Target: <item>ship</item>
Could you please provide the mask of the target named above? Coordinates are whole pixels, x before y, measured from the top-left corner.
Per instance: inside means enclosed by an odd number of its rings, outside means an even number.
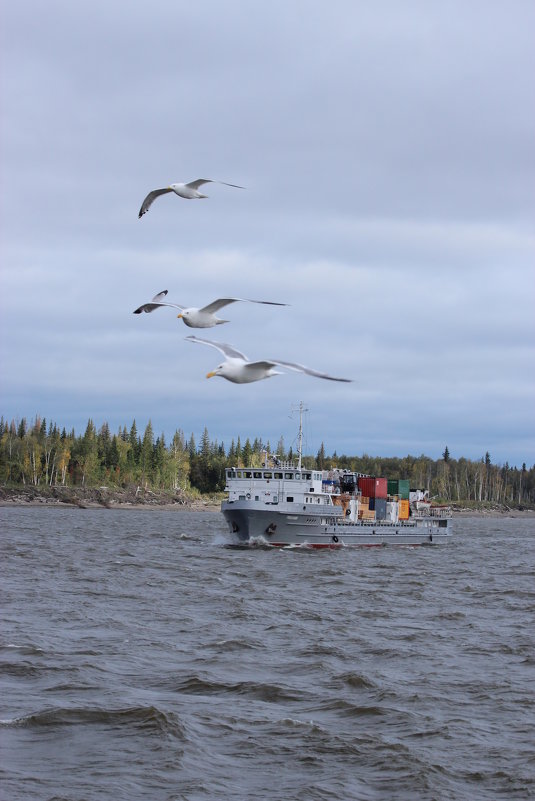
[[[408,481],[379,478],[345,470],[321,470],[304,468],[302,458],[302,407],[301,403],[297,457],[297,462],[283,461],[265,453],[260,467],[230,467],[226,469],[226,496],[221,505],[221,511],[227,523],[233,544],[240,546],[260,545],[279,548],[292,547],[324,548],[365,547],[397,545],[410,546],[434,545],[448,541],[452,537],[450,508],[432,504],[427,490],[411,490]]]

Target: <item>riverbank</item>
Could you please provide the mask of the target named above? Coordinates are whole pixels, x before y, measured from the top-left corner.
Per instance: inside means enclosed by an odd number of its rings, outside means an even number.
[[[0,487],[0,506],[51,506],[90,509],[100,508],[113,509],[141,509],[211,511],[219,511],[223,495],[198,496],[181,491],[174,494],[154,492],[137,487],[126,489],[112,489],[105,487],[87,489],[79,487],[37,487],[36,486]],[[484,502],[456,502],[451,504],[452,516],[456,518],[480,516],[487,517],[505,516],[510,517],[535,517],[535,509],[531,508]]]
[[[15,487],[0,487],[0,506],[50,506],[89,509],[101,508],[112,509],[128,509],[191,510],[219,511],[222,496],[197,496],[181,491],[175,494],[159,493],[139,488],[121,489],[112,489],[105,487],[88,489],[77,487],[50,487],[19,486]]]

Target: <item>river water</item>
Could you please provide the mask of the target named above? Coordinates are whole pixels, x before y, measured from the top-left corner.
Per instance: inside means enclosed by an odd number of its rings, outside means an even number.
[[[439,547],[353,549],[332,551],[228,549],[225,523],[218,513],[95,510],[5,507],[0,509],[2,559],[0,661],[2,691],[0,701],[0,794],[7,801],[138,801],[179,801],[398,800],[526,799],[535,797],[535,519],[456,519],[452,541]]]

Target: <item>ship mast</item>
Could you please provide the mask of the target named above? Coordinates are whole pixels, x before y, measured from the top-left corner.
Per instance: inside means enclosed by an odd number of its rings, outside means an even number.
[[[303,401],[299,401],[299,421],[298,444],[298,469],[301,470],[302,468],[302,449],[303,431],[302,420],[303,416],[303,412],[308,411],[308,409],[305,409],[304,406]]]

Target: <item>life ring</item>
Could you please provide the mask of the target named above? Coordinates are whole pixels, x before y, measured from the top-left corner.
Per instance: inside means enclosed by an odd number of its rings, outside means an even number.
[[[246,494],[246,499],[249,500],[251,499],[251,494],[249,493]]]
[[[338,543],[339,542],[339,538],[335,535],[332,536],[332,540],[334,543]]]

